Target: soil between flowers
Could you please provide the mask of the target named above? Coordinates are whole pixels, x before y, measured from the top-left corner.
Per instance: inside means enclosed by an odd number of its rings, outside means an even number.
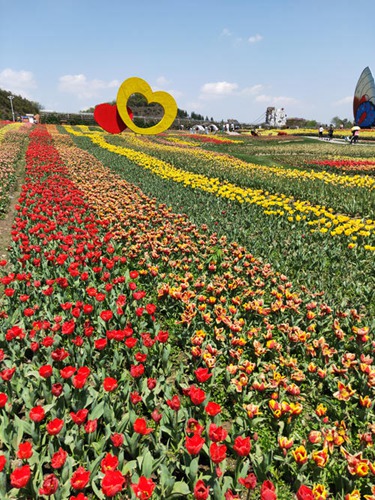
[[[17,178],[12,190],[9,194],[10,201],[7,212],[3,218],[0,218],[0,260],[7,259],[8,255],[8,249],[11,242],[11,232],[16,212],[16,208],[15,208],[21,192],[21,187],[23,183],[24,177],[24,170],[20,168],[17,174]]]

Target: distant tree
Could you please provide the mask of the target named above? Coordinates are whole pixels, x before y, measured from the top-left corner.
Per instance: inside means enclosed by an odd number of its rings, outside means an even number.
[[[193,110],[193,112],[191,112],[191,119],[196,120],[204,121],[204,117],[201,115],[197,113],[196,114]]]
[[[184,110],[182,110],[178,108],[177,113],[177,117],[180,118],[188,118],[188,112]]]
[[[333,127],[338,128],[339,128],[342,124],[344,128],[350,128],[353,126],[353,122],[346,118],[341,118],[337,116],[336,116],[332,118],[331,123],[335,126]]]
[[[130,108],[137,107],[142,107],[147,106],[147,100],[145,96],[141,94],[139,94],[135,93],[137,94],[132,94],[128,100],[128,103],[127,103]]]
[[[290,127],[294,127],[305,128],[306,122],[307,120],[300,118],[292,117],[287,119],[287,126]]]
[[[12,120],[12,114],[10,101],[9,96],[13,96],[12,102],[14,113],[16,117],[25,115],[26,114],[38,114],[42,107],[40,103],[34,102],[22,97],[22,96],[13,94],[12,92],[0,89],[0,118],[7,120]]]
[[[305,124],[305,127],[308,128],[317,128],[318,126],[318,122],[315,120],[307,120]]]

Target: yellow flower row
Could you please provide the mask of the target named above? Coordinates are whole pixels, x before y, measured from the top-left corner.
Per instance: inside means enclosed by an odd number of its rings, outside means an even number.
[[[142,152],[109,144],[105,140],[102,134],[91,134],[92,142],[105,149],[125,157],[142,167],[151,171],[162,178],[181,183],[194,189],[199,189],[236,202],[253,204],[262,207],[265,214],[287,217],[289,221],[305,221],[309,224],[318,226],[312,231],[329,232],[332,236],[341,235],[354,238],[360,236],[366,241],[369,237],[372,241],[375,234],[375,220],[353,218],[346,215],[333,213],[333,209],[318,205],[313,205],[307,201],[297,200],[282,194],[271,194],[260,189],[243,188],[228,182],[221,182],[219,179],[184,171]],[[365,243],[364,248],[375,252],[375,246]],[[74,130],[70,127],[65,127],[67,131],[76,135],[82,134]]]
[[[196,147],[200,147],[202,145],[197,143],[195,144],[190,141],[185,141],[183,140],[179,137],[170,134],[170,135],[164,137],[162,138],[177,145],[184,146]]]
[[[182,152],[185,155],[212,162],[213,161],[225,170],[232,169],[238,169],[258,172],[265,176],[275,176],[285,178],[303,180],[317,180],[327,184],[337,185],[347,187],[359,187],[371,190],[375,189],[375,178],[365,175],[338,175],[334,173],[309,171],[293,169],[286,169],[277,167],[265,166],[249,163],[225,154],[195,148],[189,149],[184,148]],[[123,139],[138,147],[142,148],[146,147],[153,150],[161,150],[176,153],[176,146],[170,146],[162,144],[158,144],[148,138],[140,138],[134,135],[128,134],[122,136]]]
[[[13,122],[15,123],[10,123],[1,128],[0,129],[0,143],[4,138],[5,134],[12,130],[16,130],[22,126],[24,124],[17,122]]]

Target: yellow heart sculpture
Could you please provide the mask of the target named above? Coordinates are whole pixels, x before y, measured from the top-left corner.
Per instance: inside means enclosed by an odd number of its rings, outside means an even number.
[[[166,92],[162,91],[153,92],[148,83],[142,79],[137,77],[133,77],[124,81],[119,88],[117,96],[117,109],[123,121],[129,129],[139,134],[151,135],[161,133],[170,127],[175,119],[177,114],[177,106],[176,102],[172,96]],[[141,128],[135,125],[128,113],[127,108],[127,102],[131,95],[136,93],[141,94],[146,98],[148,103],[155,102],[161,105],[164,110],[164,115],[160,122],[153,126],[146,128]]]

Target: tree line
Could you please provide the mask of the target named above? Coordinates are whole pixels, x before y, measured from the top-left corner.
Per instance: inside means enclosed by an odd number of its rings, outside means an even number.
[[[19,95],[16,95],[11,92],[4,90],[0,89],[0,120],[13,120],[12,111],[12,106],[13,105],[14,114],[16,119],[21,116],[28,114],[38,114],[42,107],[39,103],[31,101]],[[11,99],[9,99],[9,95],[12,97],[12,104],[11,106]]]

